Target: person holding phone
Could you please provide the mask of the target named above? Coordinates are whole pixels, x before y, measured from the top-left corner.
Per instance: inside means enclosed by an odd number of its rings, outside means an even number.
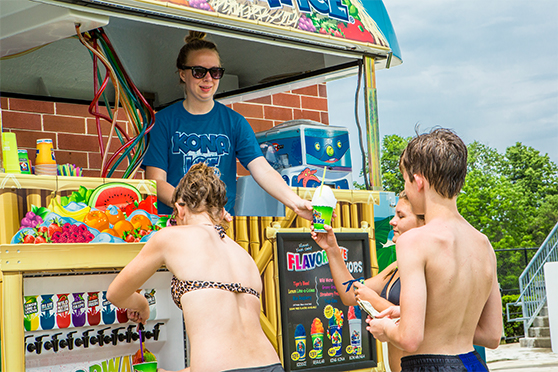
[[[191,167],[176,188],[171,199],[176,217],[177,226],[170,226],[160,230],[146,243],[139,253],[117,276],[108,288],[107,299],[117,307],[128,309],[129,319],[136,322],[145,323],[150,313],[148,302],[144,296],[136,292],[163,264],[172,273],[171,292],[174,302],[183,312],[185,326],[190,342],[190,371],[236,371],[240,369],[244,372],[283,372],[278,355],[263,331],[260,322],[260,295],[262,291],[262,283],[259,271],[252,257],[239,245],[227,236],[221,225],[226,223],[223,218],[225,213],[224,207],[227,201],[225,185],[215,173],[215,169],[201,163]]]
[[[312,207],[310,201],[301,199],[286,183],[278,172],[274,170],[264,158],[252,128],[243,116],[213,99],[225,70],[221,64],[219,53],[215,44],[205,39],[205,33],[190,31],[177,58],[176,65],[180,78],[180,83],[184,85],[185,99],[167,107],[156,114],[156,121],[149,135],[150,143],[142,164],[146,171],[146,179],[157,180],[158,214],[171,214],[173,209],[171,198],[175,187],[191,166],[201,162],[218,169],[221,179],[226,183],[228,200],[226,207],[228,213],[233,214],[236,194],[236,159],[249,171],[254,179],[265,191],[304,218],[312,220]]]
[[[332,228],[327,225],[325,234],[312,231],[312,237],[317,243],[322,248],[327,252],[331,272],[338,292],[344,304],[348,306],[357,305],[357,300],[364,300],[369,302],[375,310],[382,311],[394,305],[399,305],[399,296],[400,290],[399,273],[396,260],[375,276],[365,280],[363,285],[359,281],[355,281],[344,262]],[[399,194],[399,200],[395,209],[395,215],[390,221],[394,235],[392,240],[395,244],[399,237],[408,230],[424,225],[424,216],[414,214],[404,191]],[[402,355],[402,351],[388,343],[389,368],[394,372],[401,371],[400,362]],[[355,290],[348,288],[347,284],[351,285]]]

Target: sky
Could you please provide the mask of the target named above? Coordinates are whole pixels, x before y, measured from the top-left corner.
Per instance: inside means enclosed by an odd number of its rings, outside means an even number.
[[[506,148],[520,142],[548,155],[558,165],[558,0],[383,0],[399,42],[403,64],[387,69],[376,71],[380,138],[393,133],[406,138],[414,135],[415,124],[420,124],[420,133],[436,126],[451,128],[468,144],[476,140],[503,153]],[[357,81],[356,76],[327,83],[330,125],[349,127],[354,180],[364,183],[359,175],[362,166],[358,143],[358,134],[354,116],[354,99]],[[360,120],[365,134],[364,108],[361,89]]]

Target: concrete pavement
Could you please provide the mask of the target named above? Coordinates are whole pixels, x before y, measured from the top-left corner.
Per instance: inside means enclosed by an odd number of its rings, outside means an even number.
[[[486,356],[487,364],[490,370],[496,372],[528,372],[532,371],[539,372],[554,372],[558,371],[558,353],[553,353],[551,349],[531,348],[521,348],[518,343],[500,345],[496,350],[486,349]]]

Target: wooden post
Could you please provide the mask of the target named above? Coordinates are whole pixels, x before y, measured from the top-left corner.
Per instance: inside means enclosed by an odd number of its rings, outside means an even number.
[[[382,190],[380,162],[380,147],[379,128],[377,104],[377,94],[376,90],[374,57],[364,56],[365,105],[368,153],[368,168],[370,184],[373,190]]]
[[[24,353],[25,347],[24,343],[23,292],[23,282],[21,272],[4,272],[2,284],[2,296],[1,331],[2,371],[25,371],[25,360]]]

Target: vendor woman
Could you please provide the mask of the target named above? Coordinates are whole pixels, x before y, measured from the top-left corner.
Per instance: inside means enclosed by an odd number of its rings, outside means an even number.
[[[192,165],[202,162],[219,169],[221,178],[226,184],[228,202],[225,208],[229,213],[233,214],[236,192],[236,158],[249,171],[257,183],[268,193],[306,219],[312,220],[312,207],[310,202],[302,199],[294,193],[282,178],[269,164],[263,156],[251,127],[244,117],[213,99],[224,71],[215,43],[204,39],[205,33],[191,31],[179,53],[176,64],[186,95],[185,99],[162,110],[156,114],[156,122],[150,133],[150,144],[143,162],[146,172],[146,178],[157,180],[158,214],[172,214],[171,201],[174,189],[180,180]]]

